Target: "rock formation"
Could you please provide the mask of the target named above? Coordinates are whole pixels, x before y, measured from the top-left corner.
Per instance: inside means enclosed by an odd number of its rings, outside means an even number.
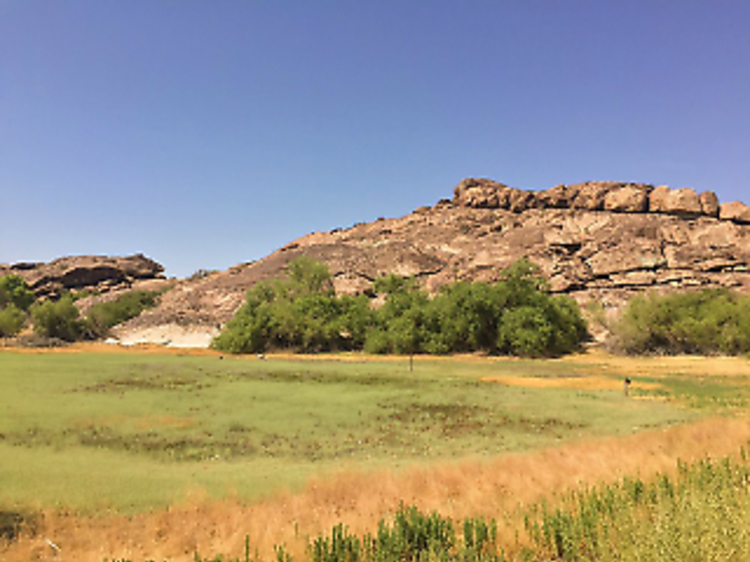
[[[163,296],[159,307],[149,310],[123,327],[123,332],[169,325],[200,327],[214,331],[231,317],[242,302],[247,289],[259,281],[280,276],[288,262],[302,254],[325,262],[333,273],[336,290],[347,294],[368,290],[376,277],[390,273],[416,277],[423,286],[434,292],[447,283],[461,279],[494,281],[513,262],[525,256],[538,264],[555,292],[569,294],[582,304],[593,301],[615,311],[634,294],[648,290],[662,291],[698,287],[727,287],[750,292],[750,208],[740,203],[719,204],[715,194],[635,183],[593,182],[558,186],[538,192],[517,189],[486,179],[466,179],[456,186],[452,201],[443,200],[433,207],[423,207],[402,218],[385,219],[324,233],[313,233],[288,244],[268,257],[193,281],[183,281]]]
[[[163,279],[164,268],[156,262],[140,254],[126,257],[80,256],[60,258],[48,263],[18,263],[11,265],[0,265],[0,276],[8,274],[17,274],[25,280],[38,297],[55,297],[66,291],[88,291],[96,293],[103,293],[130,288],[136,283],[148,280]]]

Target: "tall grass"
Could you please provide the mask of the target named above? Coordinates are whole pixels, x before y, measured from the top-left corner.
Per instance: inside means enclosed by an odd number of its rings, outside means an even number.
[[[498,542],[495,519],[467,518],[460,525],[451,518],[435,512],[425,513],[413,506],[401,506],[390,521],[381,520],[374,534],[355,535],[342,523],[335,525],[329,534],[317,536],[309,542],[305,555],[299,558],[307,562],[411,562],[434,561],[448,562],[555,561],[596,561],[651,560],[682,562],[717,560],[750,560],[750,466],[744,454],[741,459],[702,460],[689,464],[679,462],[677,475],[661,474],[649,481],[629,477],[615,483],[572,492],[564,498],[560,507],[550,509],[544,501],[526,510],[525,526],[532,542],[522,548]],[[278,544],[275,549],[277,562],[292,562],[293,557]],[[203,562],[219,562],[225,558],[203,559],[197,554],[195,560]],[[250,561],[249,544],[245,548],[245,560]]]
[[[450,518],[436,512],[424,513],[415,507],[401,507],[390,522],[381,519],[376,533],[356,536],[342,523],[335,525],[329,535],[318,536],[310,542],[303,560],[307,562],[415,562],[434,560],[447,562],[556,561],[593,561],[652,560],[682,562],[714,560],[749,560],[750,556],[750,468],[744,455],[740,461],[727,458],[717,461],[706,459],[690,464],[680,463],[675,477],[663,474],[649,481],[628,477],[616,483],[573,492],[565,498],[561,507],[550,510],[544,502],[531,507],[526,514],[525,525],[532,541],[530,545],[507,553],[497,538],[495,520],[465,519],[460,527]],[[278,562],[291,562],[292,558],[281,546],[276,546]],[[246,548],[245,561],[249,560],[249,544]],[[198,561],[211,562],[196,555]]]
[[[281,493],[249,505],[235,500],[213,501],[200,495],[171,507],[125,517],[105,510],[90,516],[56,510],[45,511],[39,518],[39,532],[24,536],[0,555],[3,562],[22,562],[38,551],[53,556],[45,537],[64,548],[66,558],[84,562],[100,562],[104,557],[129,559],[139,562],[146,560],[192,561],[195,551],[206,557],[238,557],[244,552],[245,536],[251,537],[253,559],[273,560],[278,544],[296,561],[304,560],[309,546],[318,536],[328,536],[332,528],[343,522],[349,534],[359,537],[375,533],[381,518],[390,524],[400,503],[417,508],[423,514],[437,513],[455,522],[457,534],[466,519],[496,520],[495,540],[508,557],[520,556],[522,548],[535,546],[524,527],[524,516],[530,514],[529,507],[546,500],[549,512],[564,505],[565,495],[583,486],[602,486],[637,476],[642,482],[651,482],[658,474],[677,475],[676,458],[691,463],[710,455],[716,459],[734,453],[750,439],[750,425],[746,421],[724,418],[617,438],[570,444],[547,450],[505,456],[489,461],[464,461],[460,463],[414,468],[399,472],[383,470],[344,473],[312,480],[302,493]]]

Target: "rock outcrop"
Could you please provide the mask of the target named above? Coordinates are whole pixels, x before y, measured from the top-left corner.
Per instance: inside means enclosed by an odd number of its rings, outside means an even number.
[[[0,265],[0,276],[8,274],[17,274],[25,280],[37,296],[54,298],[66,291],[87,291],[97,293],[103,293],[131,288],[136,283],[151,280],[163,279],[164,268],[156,262],[140,254],[126,257],[88,256],[77,256],[60,258],[48,263],[18,263],[10,265]]]
[[[742,224],[750,224],[750,207],[738,202],[730,202],[730,203],[721,204],[719,217],[723,220],[727,220]]]
[[[663,213],[689,218],[702,216],[719,217],[720,206],[716,194],[712,192],[698,193],[688,188],[671,189],[665,186],[655,187],[647,183],[589,182],[570,185],[558,185],[548,190],[539,192],[518,190],[488,179],[469,178],[459,183],[454,190],[453,203],[460,206],[475,208],[504,209],[519,212],[534,208],[565,208],[622,213]],[[740,203],[729,203],[723,206],[721,218],[744,224],[750,223],[750,208]]]
[[[302,254],[325,262],[333,273],[336,290],[341,293],[367,292],[376,277],[390,273],[413,276],[427,289],[435,292],[443,285],[460,279],[495,281],[506,267],[524,256],[538,264],[555,292],[568,294],[583,304],[592,300],[614,311],[635,294],[647,290],[663,291],[699,287],[727,287],[750,292],[750,208],[738,203],[719,205],[715,194],[621,182],[592,182],[558,186],[539,192],[521,190],[487,179],[466,179],[456,186],[452,201],[442,200],[434,207],[423,207],[404,217],[377,221],[323,233],[314,233],[294,241],[265,258],[190,282],[183,281],[163,296],[160,306],[141,315],[122,328],[127,331],[163,325],[202,326],[212,331],[229,319],[241,304],[247,289],[259,281],[281,276],[287,263]]]

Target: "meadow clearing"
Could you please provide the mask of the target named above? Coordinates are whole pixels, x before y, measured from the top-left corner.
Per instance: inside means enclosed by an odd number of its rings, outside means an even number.
[[[523,543],[521,508],[579,487],[630,476],[652,477],[658,472],[676,472],[676,461],[737,454],[750,438],[750,427],[744,417],[750,397],[750,361],[737,358],[663,358],[631,359],[591,353],[552,360],[525,360],[479,357],[415,358],[412,371],[408,357],[375,358],[358,354],[307,356],[222,356],[217,353],[77,346],[58,351],[0,350],[0,511],[26,518],[33,523],[0,551],[2,560],[61,559],[193,560],[194,554],[240,556],[249,535],[254,550],[269,560],[280,543],[295,557],[303,557],[308,540],[343,521],[354,533],[372,531],[379,519],[394,514],[401,502],[455,518],[492,517],[498,520],[499,541],[510,551]],[[632,380],[628,397],[622,390],[625,376]]]

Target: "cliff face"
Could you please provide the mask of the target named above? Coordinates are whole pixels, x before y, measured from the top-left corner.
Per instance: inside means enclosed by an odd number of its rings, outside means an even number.
[[[582,304],[594,300],[614,311],[636,293],[647,290],[663,291],[699,287],[728,287],[750,292],[750,208],[740,203],[720,204],[714,193],[621,182],[595,182],[558,186],[542,192],[522,191],[485,179],[465,179],[454,189],[454,197],[397,219],[385,219],[325,233],[314,233],[294,241],[265,258],[196,280],[181,282],[163,297],[161,305],[120,328],[123,335],[170,324],[213,333],[240,307],[247,289],[259,281],[281,276],[287,263],[302,254],[327,263],[340,293],[367,291],[375,277],[392,273],[416,277],[429,291],[459,279],[495,281],[505,267],[524,256],[538,264],[555,292],[569,294]]]

